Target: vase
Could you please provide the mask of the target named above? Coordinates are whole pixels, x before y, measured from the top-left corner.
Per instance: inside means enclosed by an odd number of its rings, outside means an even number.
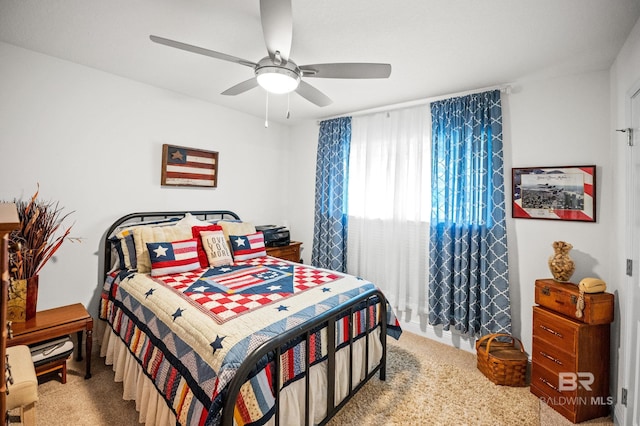
[[[568,252],[573,248],[572,244],[561,241],[557,241],[553,243],[554,253],[549,259],[548,264],[554,280],[561,282],[569,282],[569,281],[575,270],[575,265]]]
[[[27,321],[35,316],[37,309],[38,288],[39,276],[38,275],[25,279],[12,279],[9,286],[7,306],[7,320],[15,322],[23,322]]]

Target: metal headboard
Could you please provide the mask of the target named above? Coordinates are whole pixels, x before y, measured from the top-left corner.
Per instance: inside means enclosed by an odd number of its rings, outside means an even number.
[[[240,220],[240,217],[234,212],[226,210],[202,210],[200,211],[172,211],[150,212],[138,212],[125,215],[115,221],[106,232],[104,241],[103,264],[103,282],[99,284],[102,285],[106,276],[112,265],[112,244],[110,238],[116,229],[125,225],[129,225],[134,226],[138,223],[150,220],[161,220],[174,218],[179,219],[185,217],[188,213],[202,220],[223,219]]]

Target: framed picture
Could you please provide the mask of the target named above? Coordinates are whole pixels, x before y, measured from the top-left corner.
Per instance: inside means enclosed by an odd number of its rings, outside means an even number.
[[[217,187],[218,165],[218,152],[178,146],[163,144],[161,178],[161,185],[168,186]]]
[[[517,218],[542,219],[596,222],[596,165],[587,166],[545,167],[512,168],[513,200],[512,217]]]

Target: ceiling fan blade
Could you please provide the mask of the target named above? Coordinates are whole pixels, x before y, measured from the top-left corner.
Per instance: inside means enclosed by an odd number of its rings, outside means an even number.
[[[292,26],[293,24],[291,0],[260,0],[260,10],[263,33],[267,50],[271,59],[277,64],[278,59],[275,52],[279,52],[280,56],[285,62],[289,60],[289,56],[292,42]]]
[[[245,92],[258,86],[257,78],[253,77],[253,78],[244,81],[231,87],[223,92],[222,91],[222,95],[237,95]]]
[[[303,72],[304,77],[327,78],[341,78],[348,79],[355,78],[359,79],[374,78],[388,78],[391,73],[391,65],[379,63],[329,63],[325,64],[316,64],[304,65],[299,67]]]
[[[332,100],[320,91],[311,85],[302,80],[301,80],[297,89],[296,88],[296,92],[304,98],[318,106],[322,107],[330,105],[332,102]]]
[[[211,50],[176,41],[153,35],[150,36],[151,41],[168,46],[195,53],[227,61],[236,63],[254,68],[258,65],[251,61]]]

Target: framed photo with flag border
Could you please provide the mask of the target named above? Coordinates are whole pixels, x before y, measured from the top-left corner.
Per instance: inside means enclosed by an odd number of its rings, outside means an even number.
[[[585,166],[539,167],[512,168],[513,197],[512,210],[512,218],[544,219],[592,222],[596,222],[596,166],[592,165]]]
[[[218,179],[218,152],[178,146],[163,143],[161,177],[161,186],[168,186],[212,187],[217,187]]]

